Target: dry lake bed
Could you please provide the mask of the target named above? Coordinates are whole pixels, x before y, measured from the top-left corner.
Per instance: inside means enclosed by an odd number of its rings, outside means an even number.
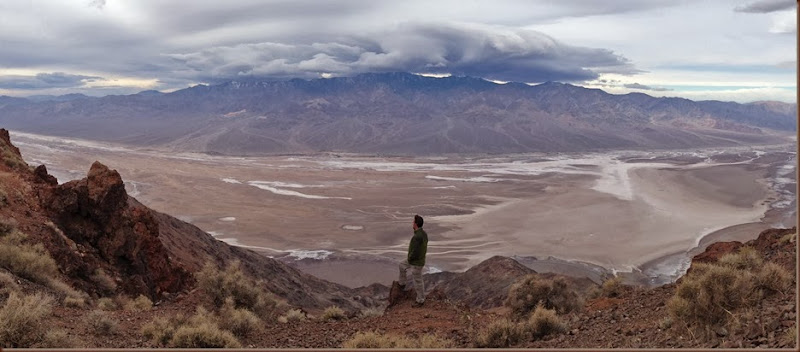
[[[625,151],[573,154],[530,154],[428,157],[385,157],[342,154],[248,157],[213,156],[197,153],[178,153],[12,132],[12,139],[30,165],[45,164],[60,183],[84,177],[95,159],[120,172],[130,195],[154,209],[195,224],[218,239],[280,259],[320,277],[354,287],[376,282],[389,283],[396,274],[396,262],[405,256],[414,213],[424,216],[429,236],[428,271],[466,269],[494,255],[515,256],[538,270],[595,270],[641,273],[647,277],[669,280],[683,271],[689,251],[712,240],[748,240],[767,227],[790,227],[796,225],[796,144],[669,151]]]

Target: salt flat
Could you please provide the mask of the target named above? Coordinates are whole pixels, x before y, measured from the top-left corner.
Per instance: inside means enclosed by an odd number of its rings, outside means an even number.
[[[84,177],[92,162],[98,160],[121,173],[130,194],[148,206],[195,224],[221,240],[288,261],[313,274],[351,286],[390,281],[396,271],[394,262],[405,255],[414,213],[424,215],[430,239],[428,255],[429,270],[463,270],[494,255],[552,257],[595,264],[616,271],[631,271],[670,255],[685,252],[700,244],[703,237],[712,233],[718,239],[727,235],[744,236],[740,224],[749,224],[748,232],[768,226],[794,226],[795,145],[653,152],[635,151],[575,154],[533,154],[424,158],[326,154],[298,156],[230,157],[186,153],[175,154],[88,141],[70,140],[12,132],[12,138],[30,164],[44,163],[61,182]],[[678,269],[680,263],[654,266],[666,271]]]

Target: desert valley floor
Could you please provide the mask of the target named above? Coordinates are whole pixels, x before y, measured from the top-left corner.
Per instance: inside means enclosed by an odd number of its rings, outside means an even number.
[[[769,146],[670,151],[623,151],[602,153],[497,155],[438,157],[386,157],[327,153],[298,156],[235,157],[131,148],[109,144],[12,132],[12,137],[30,165],[45,164],[61,183],[83,177],[96,159],[121,173],[129,193],[150,207],[195,224],[218,239],[279,258],[324,279],[355,287],[377,282],[389,283],[396,274],[396,261],[405,256],[413,214],[424,215],[429,236],[428,271],[463,270],[495,255],[513,256],[536,270],[599,272],[608,271],[633,272],[651,280],[668,280],[681,272],[691,250],[710,241],[722,239],[747,240],[765,228],[795,226],[796,190],[796,143]]]

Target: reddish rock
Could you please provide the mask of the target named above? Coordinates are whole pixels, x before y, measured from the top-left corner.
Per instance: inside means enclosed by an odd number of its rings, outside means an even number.
[[[131,295],[143,294],[155,298],[163,292],[178,292],[190,279],[189,273],[177,263],[171,262],[164,246],[159,239],[159,227],[150,210],[142,206],[130,206],[123,182],[118,172],[111,170],[99,162],[94,162],[87,178],[56,186],[49,199],[44,199],[43,203],[66,237],[75,242],[79,248],[84,248],[83,253],[66,252],[57,246],[51,251],[60,263],[77,255],[82,257],[80,261],[66,264],[64,270],[69,274],[80,277],[90,277],[97,268],[109,269],[123,279],[120,285],[121,289]],[[83,289],[92,292],[94,287],[89,285]]]
[[[10,138],[9,131],[6,129],[0,129],[0,144],[1,142],[0,148],[8,150],[13,154],[17,156],[21,156],[20,150],[11,143]]]
[[[736,241],[730,242],[719,242],[713,243],[706,248],[705,251],[697,255],[692,258],[692,264],[699,263],[712,263],[717,261],[723,256],[730,253],[734,253],[740,249],[744,245],[740,242]]]
[[[56,178],[48,173],[46,166],[43,164],[36,167],[34,171],[35,180],[38,182],[44,183],[55,187],[58,183]]]

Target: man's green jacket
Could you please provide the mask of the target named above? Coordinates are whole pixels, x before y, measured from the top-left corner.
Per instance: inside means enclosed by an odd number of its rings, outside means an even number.
[[[418,229],[414,231],[414,235],[411,240],[409,246],[407,259],[409,264],[415,266],[424,266],[427,249],[428,237],[426,232],[422,228],[418,228]]]

